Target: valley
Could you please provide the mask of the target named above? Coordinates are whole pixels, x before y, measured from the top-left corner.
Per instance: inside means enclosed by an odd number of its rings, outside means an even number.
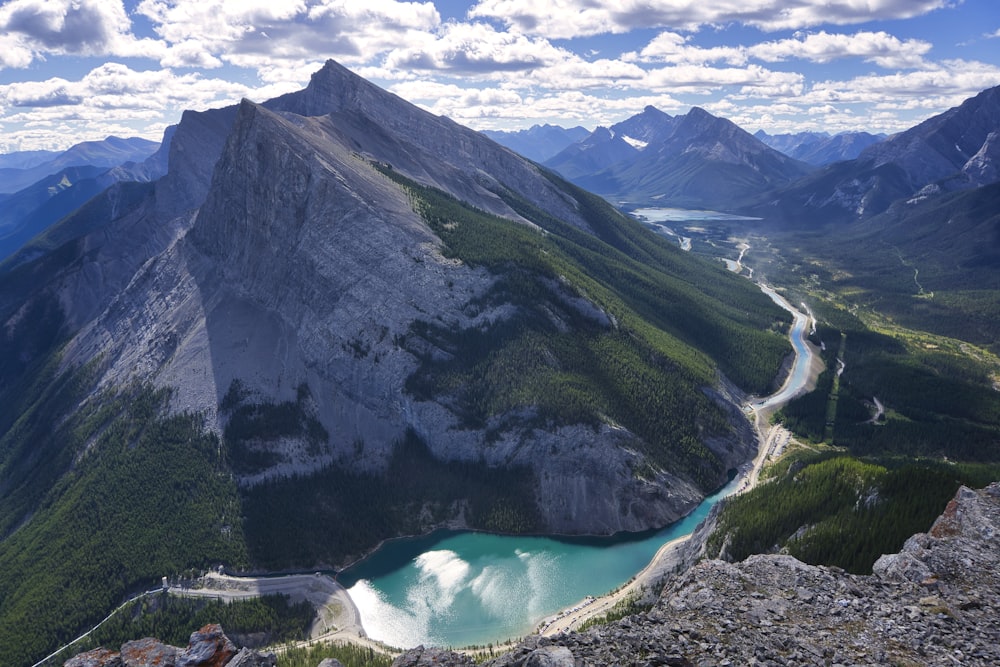
[[[340,571],[341,589],[323,579],[215,579],[225,598],[254,597],[225,612],[248,638],[259,620],[264,642],[302,634],[306,598],[326,610],[313,629],[400,646],[494,644],[542,627],[546,635],[639,613],[702,555],[737,563],[767,552],[868,577],[878,559],[927,527],[963,485],[979,488],[1000,477],[1000,423],[996,183],[992,179],[994,88],[894,136],[849,136],[801,149],[813,164],[792,158],[699,106],[674,117],[648,105],[639,115],[589,133],[547,130],[542,166],[465,127],[407,102],[329,60],[297,92],[184,115],[158,148],[142,142],[126,166],[62,172],[3,198],[10,241],[0,267],[0,632],[0,663],[28,666],[91,627],[124,600],[166,577],[192,582],[208,569],[243,574]],[[95,637],[110,639],[166,618],[176,638],[186,616],[225,613],[207,600],[137,602]],[[255,596],[272,589],[294,593],[291,599]],[[712,518],[693,539],[684,539],[706,515]]]

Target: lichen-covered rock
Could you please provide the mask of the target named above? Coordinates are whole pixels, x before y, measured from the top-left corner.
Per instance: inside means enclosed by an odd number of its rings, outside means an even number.
[[[216,624],[209,624],[191,634],[188,646],[178,657],[177,667],[224,667],[237,652],[237,648],[224,633],[220,625]]]
[[[122,661],[119,653],[101,647],[78,655],[71,658],[64,663],[64,667],[122,667]]]
[[[426,648],[422,645],[415,648],[408,650],[396,658],[392,663],[392,667],[473,667],[476,663],[466,655],[443,649],[431,647]]]
[[[156,639],[148,637],[124,643],[121,648],[121,656],[124,667],[176,667],[178,657],[183,649],[165,644]]]

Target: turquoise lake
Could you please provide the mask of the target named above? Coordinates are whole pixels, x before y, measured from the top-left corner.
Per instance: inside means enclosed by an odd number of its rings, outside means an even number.
[[[530,633],[543,618],[582,601],[587,595],[599,596],[622,585],[647,565],[661,545],[692,532],[717,501],[739,487],[736,479],[705,500],[686,518],[660,531],[607,538],[558,539],[549,537],[504,536],[473,532],[439,532],[426,537],[389,541],[370,557],[339,575],[337,580],[346,587],[359,610],[367,636],[406,649],[420,644],[456,647],[500,642]]]

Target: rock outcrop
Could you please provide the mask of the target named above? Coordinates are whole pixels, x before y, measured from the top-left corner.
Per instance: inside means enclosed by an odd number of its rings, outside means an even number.
[[[102,647],[77,655],[64,663],[64,667],[275,667],[276,661],[274,653],[260,653],[247,648],[238,649],[217,624],[209,624],[192,633],[187,647],[183,648],[167,645],[154,638],[144,638],[127,642],[117,652]]]

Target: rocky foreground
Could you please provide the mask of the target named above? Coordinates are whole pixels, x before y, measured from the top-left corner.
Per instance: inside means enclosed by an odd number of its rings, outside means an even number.
[[[715,560],[699,562],[667,587],[652,610],[581,633],[567,633],[548,638],[531,636],[510,652],[485,664],[491,667],[569,667],[587,665],[1000,665],[1000,482],[978,491],[962,487],[928,533],[912,536],[899,553],[880,557],[871,576],[856,576],[835,568],[808,566],[786,555],[758,555],[736,564]],[[398,657],[393,667],[466,667],[474,664],[468,656],[421,646]],[[223,662],[125,662],[128,667],[151,665],[227,665]],[[116,662],[84,661],[78,655],[66,667],[109,667]],[[238,662],[235,650],[227,667],[269,664],[258,653],[259,662]]]

